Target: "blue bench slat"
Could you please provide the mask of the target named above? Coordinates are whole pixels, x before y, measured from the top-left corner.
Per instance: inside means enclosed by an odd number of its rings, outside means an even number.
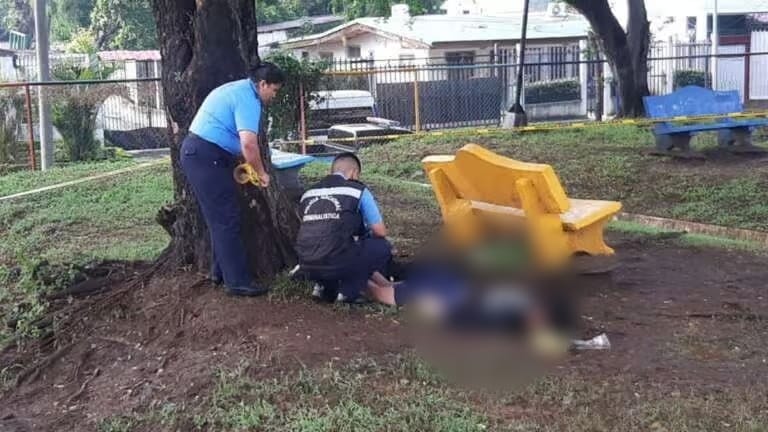
[[[281,170],[302,166],[314,160],[315,158],[311,156],[281,151],[275,149],[271,149],[271,156],[272,164],[276,169]]]
[[[717,115],[725,115],[744,111],[738,91],[713,91],[697,86],[687,86],[667,95],[644,97],[643,101],[648,116],[652,118],[663,118]]]
[[[704,123],[684,125],[676,125],[669,122],[658,124],[654,127],[654,132],[658,135],[681,133],[687,133],[745,127],[755,127],[768,125],[768,119],[752,119],[744,120],[730,118],[726,116],[743,112],[743,105],[738,91],[714,91],[697,86],[687,86],[667,95],[643,97],[643,101],[648,117],[656,119],[660,118],[669,119],[680,117],[715,116],[724,116],[713,123]]]
[[[716,123],[685,125],[676,125],[665,123],[656,126],[656,131],[659,133],[676,133],[728,129],[739,127],[752,127],[768,125],[768,120],[735,121],[723,121]]]

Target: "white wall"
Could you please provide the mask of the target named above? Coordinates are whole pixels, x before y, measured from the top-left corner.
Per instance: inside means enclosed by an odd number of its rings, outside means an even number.
[[[14,81],[18,80],[17,70],[14,67],[13,62],[13,58],[10,56],[2,56],[0,59],[0,81]]]
[[[287,31],[283,30],[271,32],[264,33],[260,33],[257,35],[258,43],[260,47],[265,47],[271,44],[284,41],[288,39]]]
[[[347,46],[359,46],[362,58],[372,58],[377,61],[382,60],[398,60],[400,55],[410,54],[417,58],[427,57],[428,53],[427,49],[416,49],[405,46],[402,42],[394,40],[373,34],[369,33],[347,39]],[[303,52],[308,52],[311,58],[319,58],[321,52],[332,52],[335,60],[342,60],[347,59],[347,49],[340,41],[321,44],[293,50],[294,54],[300,58]]]

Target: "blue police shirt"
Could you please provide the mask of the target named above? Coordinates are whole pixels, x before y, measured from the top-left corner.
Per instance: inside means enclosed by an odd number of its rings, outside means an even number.
[[[382,222],[383,220],[377,204],[371,192],[366,188],[360,197],[359,206],[366,228],[370,228],[371,226]],[[346,178],[342,173],[334,173],[336,174]]]
[[[260,126],[262,105],[254,83],[248,78],[227,83],[213,90],[206,98],[197,113],[190,127],[190,132],[206,140],[216,144],[237,157],[241,154],[241,147],[239,135],[239,131],[249,131],[258,134]]]

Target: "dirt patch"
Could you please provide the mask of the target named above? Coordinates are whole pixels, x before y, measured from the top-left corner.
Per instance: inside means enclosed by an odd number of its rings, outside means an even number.
[[[303,367],[314,368],[332,363],[345,364],[356,358],[379,358],[408,349],[403,330],[396,317],[362,308],[346,308],[318,305],[305,300],[289,301],[232,298],[195,274],[158,275],[142,286],[131,272],[117,273],[126,280],[116,281],[110,272],[94,276],[117,286],[134,283],[135,289],[107,308],[88,308],[78,311],[84,319],[70,329],[76,336],[42,352],[6,350],[0,358],[0,369],[17,371],[47,356],[50,364],[0,396],[0,430],[93,430],[100,419],[150,407],[162,400],[192,404],[206,396],[213,384],[212,372],[218,368],[233,368],[248,359],[252,376],[269,379]],[[612,275],[583,277],[573,283],[583,294],[583,335],[590,336],[606,331],[613,345],[611,351],[587,352],[570,357],[555,375],[575,375],[597,386],[608,377],[625,376],[631,382],[718,392],[745,386],[763,385],[754,379],[767,373],[766,342],[768,295],[764,294],[765,269],[763,257],[717,249],[684,248],[671,240],[611,235],[610,244],[616,248],[621,265]],[[501,406],[495,417],[521,416],[537,407]],[[96,304],[91,300],[73,304]]]
[[[94,419],[121,413],[150,403],[155,400],[192,400],[210,385],[213,369],[237,366],[243,360],[255,361],[261,366],[256,373],[269,377],[305,365],[321,365],[332,361],[343,362],[358,356],[376,356],[403,350],[397,335],[399,324],[391,318],[320,306],[301,301],[292,303],[272,302],[265,299],[243,299],[226,296],[223,291],[189,273],[171,277],[158,277],[108,310],[95,311],[72,344],[59,346],[66,351],[53,360],[39,375],[26,379],[17,390],[5,394],[0,415],[23,419],[35,430],[74,430],[84,417]],[[25,357],[6,352],[2,359],[2,367],[12,366]]]

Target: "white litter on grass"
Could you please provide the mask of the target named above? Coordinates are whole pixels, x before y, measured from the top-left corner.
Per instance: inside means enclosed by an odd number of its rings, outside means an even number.
[[[603,333],[589,340],[573,340],[572,345],[575,349],[582,350],[606,350],[611,348],[610,342],[606,334]]]

